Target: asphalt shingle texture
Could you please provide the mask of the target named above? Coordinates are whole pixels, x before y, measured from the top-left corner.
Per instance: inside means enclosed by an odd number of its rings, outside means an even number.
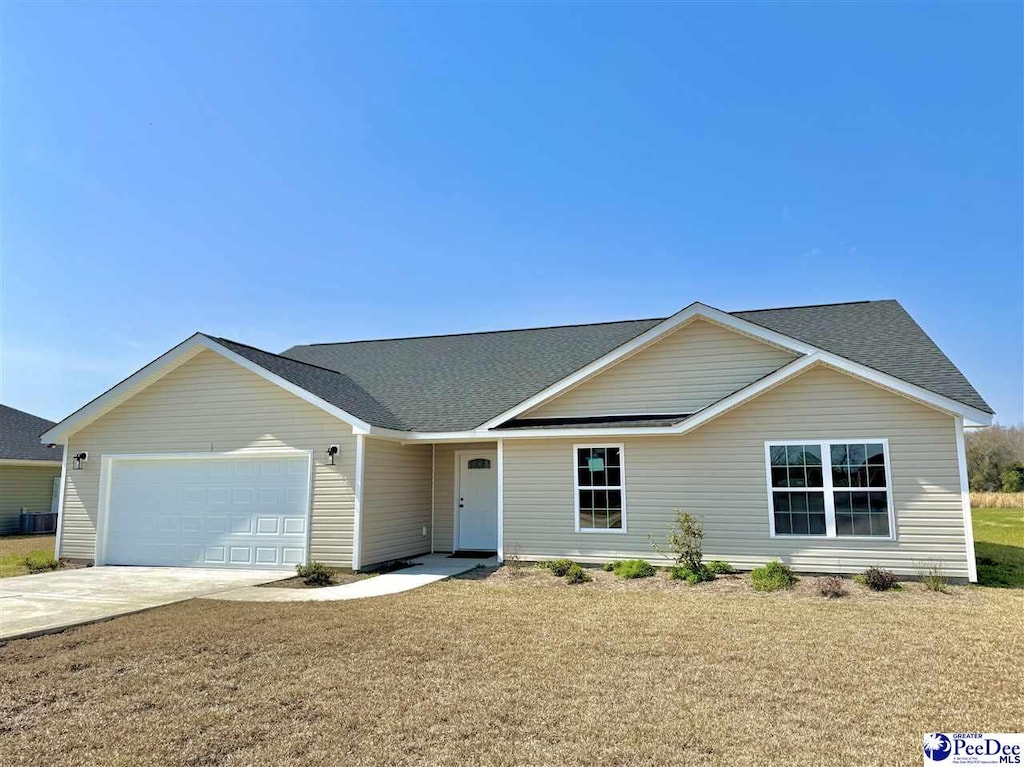
[[[0,404],[0,459],[55,461],[62,461],[62,447],[48,448],[40,442],[39,436],[54,426],[54,422]]]
[[[281,356],[344,374],[352,399],[336,395],[323,398],[377,425],[420,431],[448,431],[474,428],[551,385],[662,321],[654,319],[457,335],[295,346]],[[990,407],[896,300],[739,312],[734,315],[990,413]],[[331,379],[325,376],[317,379],[322,391],[330,394]],[[307,373],[296,369],[294,384],[303,385]],[[387,415],[376,416],[374,407],[381,409]]]

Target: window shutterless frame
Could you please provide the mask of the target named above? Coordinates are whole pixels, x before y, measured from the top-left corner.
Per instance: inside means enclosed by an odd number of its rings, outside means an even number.
[[[627,530],[627,524],[626,474],[624,445],[620,443],[581,443],[572,445],[572,465],[574,508],[574,528],[576,533],[591,534],[625,534]],[[582,449],[593,449],[596,448],[616,448],[619,452],[620,485],[616,486],[608,486],[621,492],[621,528],[580,528],[580,490],[594,489],[590,486],[580,486],[579,481],[579,473],[577,469],[578,451]],[[604,486],[596,489],[606,489]]]
[[[832,540],[864,540],[883,541],[896,539],[896,531],[889,443],[886,438],[854,438],[826,439],[765,440],[764,445],[764,455],[770,537],[783,539]],[[879,492],[880,488],[859,488],[835,487],[833,483],[831,457],[831,447],[837,444],[882,444],[886,484],[885,488],[888,516],[889,536],[853,535],[836,535],[835,491],[868,492],[872,490]],[[772,446],[787,446],[792,445],[816,445],[821,447],[824,498],[826,521],[826,535],[794,534],[777,534],[775,526],[774,491],[782,492],[784,488],[773,488],[772,477],[771,450]],[[802,493],[806,488],[791,488]]]

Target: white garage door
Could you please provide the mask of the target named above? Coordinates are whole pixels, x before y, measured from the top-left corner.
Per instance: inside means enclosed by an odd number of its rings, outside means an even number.
[[[109,502],[105,528],[104,564],[204,567],[291,568],[305,561],[309,502],[309,455],[289,456],[232,458],[113,459],[109,465]]]

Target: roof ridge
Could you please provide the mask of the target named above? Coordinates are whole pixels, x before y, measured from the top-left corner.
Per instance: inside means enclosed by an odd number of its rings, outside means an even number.
[[[306,344],[297,344],[290,348],[302,348],[320,346],[335,346],[366,343],[376,343],[392,341],[421,340],[427,339],[482,335],[488,335],[504,333],[515,333],[542,330],[560,329],[641,322],[662,321],[667,317],[651,317],[622,320],[606,321],[587,323],[573,323],[562,325],[553,325],[519,328],[427,335],[353,340],[349,341],[321,342]],[[285,359],[293,359],[286,356]]]
[[[755,309],[751,309],[730,311],[729,314],[745,314],[761,312],[799,309],[810,308],[818,308],[834,306],[845,306],[876,303],[891,302],[899,303],[897,299],[875,299],[873,300],[864,300],[835,302],[790,306],[784,306]]]

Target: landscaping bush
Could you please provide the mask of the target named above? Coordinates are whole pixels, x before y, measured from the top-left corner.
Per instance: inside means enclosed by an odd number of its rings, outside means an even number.
[[[771,591],[790,588],[797,580],[790,569],[777,560],[773,560],[761,567],[754,569],[751,573],[751,579],[754,589],[758,591]]]
[[[47,552],[34,552],[25,557],[24,564],[29,573],[35,574],[55,570],[61,566],[59,561]]]
[[[714,560],[706,563],[706,568],[715,574],[731,574],[737,572],[729,563],[719,560]]]
[[[578,564],[574,562],[567,570],[565,574],[565,579],[567,583],[571,585],[583,583],[591,581],[591,576],[587,573],[585,569]]]
[[[330,584],[333,573],[331,569],[322,563],[316,561],[312,561],[307,564],[297,565],[296,568],[297,575],[302,578],[305,584],[311,586],[325,586]]]
[[[562,577],[566,575],[572,566],[578,564],[570,559],[560,559],[551,561],[543,561],[538,563],[538,567],[549,570],[555,577]]]
[[[601,565],[601,569],[606,572],[612,572],[614,568],[614,562],[606,562]]]
[[[816,585],[819,594],[824,597],[833,599],[845,596],[846,592],[843,578],[836,576],[825,576],[817,579]]]
[[[861,576],[854,577],[856,581],[875,591],[885,591],[899,588],[899,586],[896,575],[890,571],[875,567],[868,568]]]
[[[660,554],[664,556],[671,556],[677,566],[683,566],[692,572],[697,572],[702,564],[702,546],[703,532],[701,520],[687,513],[676,507],[674,525],[669,531],[668,542],[671,554],[663,550],[649,533],[648,538],[653,548]]]
[[[613,562],[613,571],[616,576],[630,579],[650,577],[656,575],[656,570],[653,565],[644,560],[638,559]]]
[[[937,562],[931,561],[923,563],[921,570],[920,580],[926,590],[938,592],[945,592],[947,589],[947,580],[943,573],[941,564]]]
[[[668,569],[668,576],[670,580],[684,580],[691,584],[710,581],[716,579],[716,574],[709,566],[701,565],[697,571],[693,571],[683,565],[677,565]]]

